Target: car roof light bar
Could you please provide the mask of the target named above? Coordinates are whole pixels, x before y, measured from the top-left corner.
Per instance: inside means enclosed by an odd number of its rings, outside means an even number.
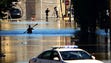
[[[55,49],[66,48],[73,48],[71,49],[75,48],[79,48],[78,47],[77,45],[67,45],[65,46],[55,46],[51,48]]]

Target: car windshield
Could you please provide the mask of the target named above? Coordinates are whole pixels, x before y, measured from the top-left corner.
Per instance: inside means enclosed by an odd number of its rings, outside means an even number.
[[[92,59],[91,55],[83,51],[61,51],[60,53],[62,57],[63,60],[74,60],[87,59]]]

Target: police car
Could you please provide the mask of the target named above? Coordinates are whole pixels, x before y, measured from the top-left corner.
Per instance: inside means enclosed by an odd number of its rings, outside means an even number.
[[[90,55],[89,53],[82,49],[78,48],[78,46],[61,46],[59,47],[53,47],[52,49],[48,50],[45,51],[38,56],[29,60],[29,63],[104,63],[102,61],[96,60],[94,56]]]

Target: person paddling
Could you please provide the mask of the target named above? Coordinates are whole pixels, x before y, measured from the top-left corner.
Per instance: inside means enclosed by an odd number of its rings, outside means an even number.
[[[30,34],[32,33],[33,28],[31,26],[30,24],[27,30],[27,33]]]

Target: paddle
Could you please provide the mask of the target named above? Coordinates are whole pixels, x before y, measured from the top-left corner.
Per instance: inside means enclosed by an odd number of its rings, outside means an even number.
[[[35,24],[32,28],[36,26],[37,25],[39,24]]]
[[[39,24],[35,24],[32,28],[36,26],[37,25]],[[28,31],[26,30],[24,33],[26,33]]]

